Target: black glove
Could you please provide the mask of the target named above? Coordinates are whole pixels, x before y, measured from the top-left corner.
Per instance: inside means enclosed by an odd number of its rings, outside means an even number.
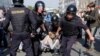
[[[42,39],[43,39],[48,35],[47,31],[43,31],[45,32],[42,32]]]
[[[36,34],[37,33],[31,33],[31,37],[34,38]]]

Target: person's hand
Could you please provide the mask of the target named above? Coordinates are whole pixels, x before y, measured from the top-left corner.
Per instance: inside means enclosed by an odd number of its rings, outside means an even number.
[[[58,31],[56,34],[56,37],[60,36],[59,35]]]
[[[47,33],[50,34],[52,34],[52,32]]]
[[[94,41],[94,37],[90,37],[90,41]]]
[[[52,32],[48,32],[48,34],[49,36],[53,34]]]

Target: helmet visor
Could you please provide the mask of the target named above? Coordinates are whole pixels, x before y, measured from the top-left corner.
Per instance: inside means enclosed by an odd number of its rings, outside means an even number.
[[[43,4],[39,3],[38,6],[39,7],[43,8]]]

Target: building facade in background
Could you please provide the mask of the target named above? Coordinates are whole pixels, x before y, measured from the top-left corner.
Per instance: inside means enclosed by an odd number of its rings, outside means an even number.
[[[62,13],[64,13],[66,9],[68,6],[68,5],[72,4],[76,5],[76,4],[75,0],[59,0],[59,11]]]
[[[99,8],[100,8],[100,0],[96,0],[96,7]]]
[[[96,0],[59,0],[59,11],[62,13],[64,13],[66,9],[68,6],[68,5],[72,4],[77,6],[76,7],[80,10],[80,9],[85,10],[87,5],[91,2]]]
[[[3,7],[8,8],[12,6],[12,0],[0,0],[0,6]]]
[[[77,5],[77,8],[82,10],[86,10],[87,5],[91,2],[95,2],[95,0],[76,0],[80,3]]]

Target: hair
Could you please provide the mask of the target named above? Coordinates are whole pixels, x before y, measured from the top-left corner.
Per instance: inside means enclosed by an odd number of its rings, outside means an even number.
[[[95,3],[93,2],[92,2],[88,4],[87,7],[95,7]]]

